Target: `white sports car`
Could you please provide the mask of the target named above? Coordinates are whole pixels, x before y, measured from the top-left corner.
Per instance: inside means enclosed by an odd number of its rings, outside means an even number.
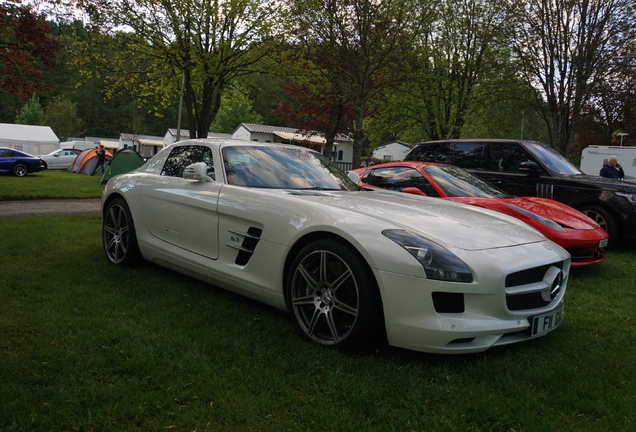
[[[469,353],[544,335],[558,326],[563,315],[563,302],[570,266],[570,256],[566,251],[517,219],[476,207],[436,199],[384,191],[364,191],[319,153],[297,146],[229,140],[186,140],[165,148],[137,170],[110,178],[103,195],[103,244],[107,258],[114,264],[132,264],[142,258],[288,311],[302,337],[321,344],[345,348],[367,347],[386,340],[392,346],[434,353]]]

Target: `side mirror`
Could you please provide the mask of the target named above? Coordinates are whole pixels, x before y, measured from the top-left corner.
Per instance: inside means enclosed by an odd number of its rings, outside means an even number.
[[[419,189],[415,187],[406,187],[408,188],[401,189],[400,192],[423,196],[427,196],[426,194]]]
[[[347,174],[348,178],[353,181],[356,185],[359,184],[360,180],[361,180],[359,174],[355,172],[351,171],[350,170]]]
[[[518,164],[518,169],[520,173],[524,173],[528,175],[528,176],[535,177],[539,176],[541,172],[541,170],[539,166],[536,162],[522,162]]]
[[[183,178],[186,179],[197,180],[207,182],[211,182],[214,180],[207,175],[208,165],[204,162],[199,162],[190,165],[186,167],[183,173]]]

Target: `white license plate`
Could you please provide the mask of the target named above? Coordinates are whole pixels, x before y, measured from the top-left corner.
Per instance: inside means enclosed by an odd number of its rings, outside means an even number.
[[[602,248],[606,247],[608,244],[608,239],[604,239],[599,242],[599,247]]]
[[[563,307],[565,306],[561,303],[558,308],[548,313],[531,317],[530,321],[532,325],[531,336],[539,336],[544,334],[552,330],[557,327],[560,323],[563,317]]]

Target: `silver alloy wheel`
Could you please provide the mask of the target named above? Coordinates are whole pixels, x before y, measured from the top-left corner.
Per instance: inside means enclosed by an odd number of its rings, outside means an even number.
[[[294,270],[291,286],[291,305],[298,324],[302,330],[308,337],[316,342],[327,345],[334,345],[345,339],[354,328],[358,318],[360,301],[358,285],[354,273],[343,259],[333,252],[324,250],[317,250],[304,257]]]
[[[115,203],[110,205],[104,217],[103,230],[103,239],[105,252],[109,260],[114,263],[120,263],[125,260],[128,252],[130,241],[130,227],[131,221],[128,220],[128,214],[121,204]]]
[[[28,168],[25,164],[20,162],[16,164],[13,168],[13,174],[16,176],[21,177],[26,176],[28,172]]]

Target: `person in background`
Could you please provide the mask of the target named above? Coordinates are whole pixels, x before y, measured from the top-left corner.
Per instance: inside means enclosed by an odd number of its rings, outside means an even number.
[[[624,171],[621,165],[617,161],[616,156],[610,156],[606,164],[605,162],[599,174],[602,177],[614,179],[624,179]]]
[[[95,174],[99,169],[104,167],[103,166],[105,161],[105,149],[103,145],[100,145],[99,150],[96,150],[97,156],[97,163],[91,175],[95,175]]]

